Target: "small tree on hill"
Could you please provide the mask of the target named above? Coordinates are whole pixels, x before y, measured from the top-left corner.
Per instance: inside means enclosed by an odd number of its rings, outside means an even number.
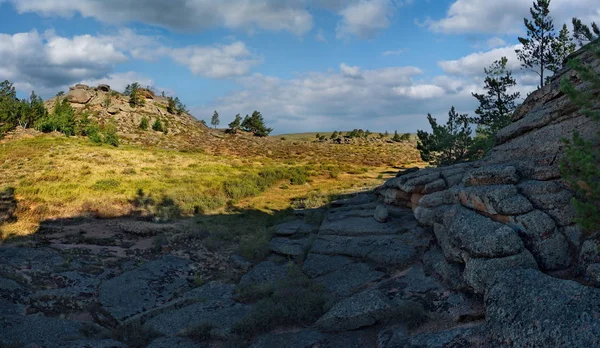
[[[421,130],[417,132],[418,140],[417,148],[420,152],[422,160],[430,163],[430,164],[443,166],[458,163],[467,160],[472,142],[469,114],[458,114],[453,105],[448,114],[449,118],[445,126],[438,124],[435,118],[428,114],[427,118],[432,128],[431,134]]]
[[[140,87],[140,83],[135,82],[132,84],[127,86],[125,91],[125,95],[129,95],[129,103],[131,107],[137,107],[145,105],[145,97],[142,92]]]
[[[147,130],[149,127],[149,119],[145,116],[144,115],[141,119],[140,123],[139,128],[143,130]]]
[[[339,135],[337,131],[335,131],[331,134],[330,139],[332,140],[336,139],[340,136]]]
[[[216,130],[216,127],[220,124],[219,115],[217,111],[215,110],[213,115],[211,119],[211,124]]]
[[[156,131],[160,131],[160,132],[164,131],[163,125],[160,119],[157,118],[153,124],[152,125],[152,130]]]
[[[552,71],[553,73],[557,73],[563,66],[567,57],[575,51],[577,46],[573,40],[566,24],[564,24],[558,35],[552,44],[553,58],[548,66],[548,70]]]
[[[524,23],[527,30],[527,38],[518,37],[518,41],[524,46],[516,51],[518,58],[521,61],[522,67],[538,74],[540,78],[540,87],[543,87],[545,80],[545,73],[549,66],[555,59],[552,49],[552,45],[555,39],[554,30],[554,25],[549,10],[550,0],[536,0],[533,5],[533,8],[530,8],[531,20],[524,18]]]
[[[228,126],[227,132],[233,134],[237,134],[237,133],[240,129],[241,126],[242,118],[240,114],[236,114],[235,118]]]
[[[263,117],[260,112],[254,111],[250,118],[247,114],[242,122],[241,126],[245,131],[252,132],[256,136],[263,137],[268,136],[269,133],[272,132],[272,129],[265,126]]]
[[[394,131],[394,134],[392,138],[392,141],[396,142],[400,142],[401,140],[401,138],[397,131]]]

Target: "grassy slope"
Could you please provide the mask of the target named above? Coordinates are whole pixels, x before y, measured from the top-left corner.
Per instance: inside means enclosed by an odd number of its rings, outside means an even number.
[[[310,146],[287,156],[294,147],[291,143],[286,145],[286,150],[279,153],[281,141],[269,142],[274,156],[261,156],[213,155],[135,146],[110,147],[93,145],[84,139],[46,135],[8,141],[0,144],[0,189],[14,186],[19,204],[16,223],[1,226],[3,235],[20,235],[34,232],[42,219],[88,215],[107,217],[119,216],[131,213],[136,192],[141,189],[158,201],[164,198],[172,198],[185,215],[191,215],[196,211],[217,211],[228,203],[240,207],[265,210],[286,209],[293,200],[307,196],[309,205],[321,203],[329,194],[362,187],[372,187],[380,183],[383,177],[395,171],[389,164],[362,159],[367,154],[384,153],[389,156],[401,148],[388,148],[381,145],[355,146],[349,145],[335,148]],[[277,172],[298,167],[309,175],[310,183],[292,186],[286,178],[267,184],[266,193],[256,189],[255,181],[260,180],[259,172]],[[352,158],[356,158],[357,165],[349,164]],[[396,157],[401,158],[403,154],[396,152]]]

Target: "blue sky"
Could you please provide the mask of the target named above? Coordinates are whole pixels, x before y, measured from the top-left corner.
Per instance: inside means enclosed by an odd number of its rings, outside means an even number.
[[[180,97],[198,119],[209,119],[215,109],[219,112],[224,125],[238,113],[247,114],[259,109],[276,133],[360,128],[381,131],[413,132],[427,127],[426,116],[429,112],[443,122],[452,104],[461,112],[472,113],[477,104],[470,92],[480,92],[483,84],[483,68],[506,55],[524,95],[535,88],[537,80],[531,73],[521,70],[514,54],[518,35],[524,35],[522,20],[532,3],[528,0],[507,0],[500,2],[477,0],[178,0],[79,0],[75,2],[60,0],[0,0],[0,80],[9,79],[24,97],[33,89],[46,98],[79,82],[91,85],[107,83],[119,91],[134,80]],[[552,0],[551,12],[558,27],[575,15],[585,22],[600,21],[600,4],[594,0]]]

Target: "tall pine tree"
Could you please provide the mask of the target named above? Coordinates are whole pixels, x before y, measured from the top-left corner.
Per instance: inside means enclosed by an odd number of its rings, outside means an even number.
[[[567,57],[575,51],[577,46],[574,41],[568,29],[566,24],[564,24],[558,35],[552,44],[553,55],[552,60],[548,66],[548,70],[549,70],[555,73],[564,66]]]
[[[527,38],[518,37],[518,39],[523,46],[522,49],[516,49],[517,56],[521,63],[523,68],[530,70],[539,75],[540,79],[540,87],[544,86],[545,80],[544,76],[550,65],[554,60],[552,44],[555,40],[554,25],[549,10],[550,0],[536,0],[533,5],[533,8],[530,8],[531,20],[524,18],[524,23],[527,30]]]
[[[572,21],[574,31],[573,34],[573,38],[581,45],[595,40],[600,37],[600,29],[596,23],[592,21],[591,28],[586,25],[582,23],[582,21],[577,18],[573,18]]]
[[[213,115],[211,119],[211,124],[216,130],[216,127],[220,124],[219,115],[217,111],[215,110]]]

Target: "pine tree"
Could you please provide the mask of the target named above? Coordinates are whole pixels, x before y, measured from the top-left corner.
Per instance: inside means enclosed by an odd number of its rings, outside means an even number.
[[[241,126],[242,118],[240,114],[236,114],[235,118],[228,126],[227,132],[233,134],[237,134]]]
[[[418,140],[417,148],[420,152],[422,160],[426,161],[433,165],[439,165],[443,166],[457,163],[468,160],[469,150],[472,145],[473,140],[471,136],[470,119],[468,114],[458,114],[453,105],[449,112],[449,117],[445,126],[439,125],[436,120],[429,113],[427,117],[433,131],[431,134],[421,130],[418,131]]]
[[[153,124],[152,125],[152,129],[155,131],[160,131],[160,132],[164,131],[163,125],[160,119],[157,118]]]
[[[548,70],[552,71],[553,73],[557,73],[563,66],[565,62],[567,57],[575,51],[577,47],[572,38],[566,24],[564,24],[558,35],[552,44],[552,48],[553,54],[552,60],[548,66]]]
[[[396,142],[400,142],[401,140],[401,138],[397,131],[394,131],[394,134],[392,138],[392,141]]]
[[[129,95],[129,103],[131,107],[136,107],[145,105],[145,98],[141,91],[140,85],[137,81],[132,84],[126,87],[125,95]]]
[[[260,112],[254,111],[250,118],[247,114],[242,122],[241,126],[245,131],[252,132],[255,136],[264,137],[268,135],[273,130],[265,126],[263,117]]]
[[[573,38],[578,41],[580,45],[593,41],[600,37],[600,29],[596,23],[592,22],[591,26],[591,30],[587,25],[582,23],[578,18],[573,18],[572,21],[574,31],[573,34]]]
[[[554,61],[554,57],[552,49],[552,44],[555,40],[554,27],[553,21],[549,14],[549,10],[550,0],[536,0],[530,10],[532,21],[524,17],[524,23],[527,30],[527,38],[518,37],[518,39],[524,48],[516,50],[518,58],[521,62],[523,68],[533,71],[540,76],[540,87],[543,87],[545,81],[544,76],[549,65]]]
[[[571,140],[562,140],[565,144],[565,158],[561,165],[561,175],[569,184],[575,195],[573,202],[576,212],[575,220],[586,232],[591,233],[597,231],[600,225],[600,132],[595,139],[585,140],[578,132],[574,132]],[[586,84],[586,89],[577,90],[566,76],[561,82],[561,89],[573,103],[580,107],[581,112],[586,116],[596,121],[600,121],[600,110],[596,107],[600,101],[600,78],[597,72],[592,67],[585,65],[577,58],[568,62],[569,67],[576,71],[581,80]],[[588,49],[594,50],[595,59],[600,59],[600,42],[594,42]]]
[[[144,115],[141,119],[139,127],[142,130],[147,130],[149,126],[149,119],[145,116]]]
[[[471,93],[479,102],[479,106],[475,111],[476,117],[471,120],[479,126],[490,136],[495,135],[497,131],[511,123],[511,116],[516,107],[516,102],[520,97],[520,92],[514,92],[512,94],[509,90],[517,85],[516,80],[512,77],[512,73],[506,68],[508,60],[505,56],[496,61],[489,67],[484,69],[486,76],[484,86],[485,94]]]
[[[337,131],[335,131],[331,134],[330,139],[332,140],[336,139],[340,136],[339,135]]]
[[[216,130],[216,127],[220,124],[219,115],[217,111],[215,110],[211,120],[211,124]]]

